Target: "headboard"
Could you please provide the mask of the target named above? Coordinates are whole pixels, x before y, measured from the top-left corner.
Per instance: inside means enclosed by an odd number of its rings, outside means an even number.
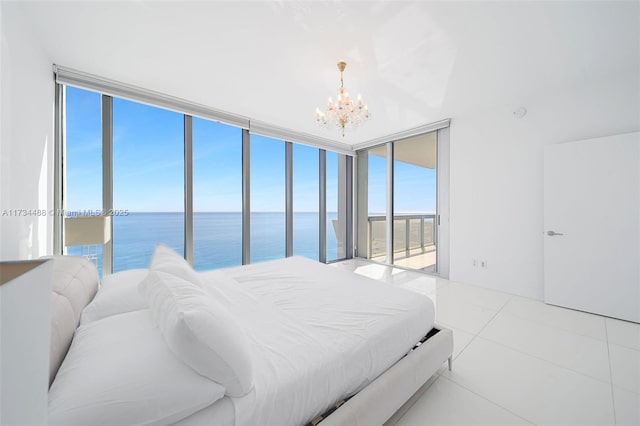
[[[97,269],[93,263],[82,257],[68,256],[55,256],[53,260],[52,320],[51,329],[51,340],[49,378],[49,386],[53,382],[58,370],[64,359],[70,346],[76,329],[79,323],[81,313],[85,306],[92,300],[98,289],[99,281]]]

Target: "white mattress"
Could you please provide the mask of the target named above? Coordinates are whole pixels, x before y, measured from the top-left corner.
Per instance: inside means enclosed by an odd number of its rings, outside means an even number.
[[[430,299],[417,293],[401,289],[343,270],[302,258],[293,258],[201,274],[210,291],[225,302],[229,309],[237,315],[252,344],[256,386],[246,397],[230,398],[234,408],[236,425],[301,425],[325,411],[337,401],[356,393],[406,354],[418,340],[432,328],[434,321],[434,308]]]

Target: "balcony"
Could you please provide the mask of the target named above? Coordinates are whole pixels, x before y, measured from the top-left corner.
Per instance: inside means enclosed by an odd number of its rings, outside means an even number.
[[[436,260],[436,239],[435,214],[407,214],[407,215],[394,215],[394,264],[400,266],[431,272],[435,272]],[[368,258],[379,261],[384,262],[386,254],[386,216],[368,216]]]

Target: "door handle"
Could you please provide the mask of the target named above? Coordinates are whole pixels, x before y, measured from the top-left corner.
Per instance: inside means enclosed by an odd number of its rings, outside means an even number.
[[[565,235],[562,233],[558,233],[552,230],[550,230],[546,232],[547,235],[552,237],[555,236],[561,236]]]

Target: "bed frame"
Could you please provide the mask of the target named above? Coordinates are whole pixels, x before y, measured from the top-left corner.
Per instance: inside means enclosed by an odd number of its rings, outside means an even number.
[[[427,339],[359,392],[342,404],[331,414],[319,422],[321,426],[372,425],[381,425],[385,422],[409,400],[436,372],[446,360],[450,371],[452,367],[453,335],[451,330],[436,325],[429,334]]]
[[[451,370],[453,347],[453,336],[452,331],[436,325],[433,330],[405,356],[390,368],[328,415],[316,417],[310,424],[325,426],[368,425],[381,425],[385,422],[426,383],[447,360]],[[50,383],[52,382],[70,346],[75,331],[78,326],[82,309],[92,300],[98,288],[98,275],[95,266],[83,257],[54,257],[53,266],[54,271],[50,364]]]

